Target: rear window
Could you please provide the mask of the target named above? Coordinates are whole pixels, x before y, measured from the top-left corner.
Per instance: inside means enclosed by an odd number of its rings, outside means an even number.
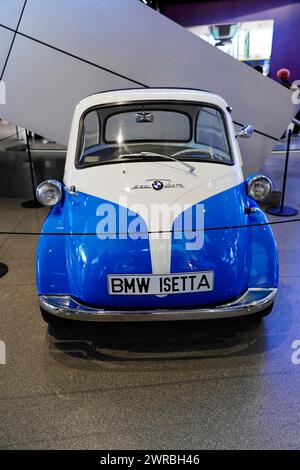
[[[140,141],[165,141],[188,142],[191,137],[191,123],[189,117],[183,113],[170,111],[156,110],[147,110],[138,112],[134,111],[116,114],[111,116],[106,120],[104,140],[109,143]]]

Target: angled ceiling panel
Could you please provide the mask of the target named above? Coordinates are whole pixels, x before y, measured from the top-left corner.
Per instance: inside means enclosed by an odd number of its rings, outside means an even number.
[[[265,160],[275,146],[276,142],[263,136],[263,135],[256,133],[249,139],[239,139],[239,145],[243,161],[243,172],[245,176],[247,176],[258,171],[259,171]]]
[[[10,48],[13,38],[14,34],[13,32],[8,30],[1,27],[0,28],[0,46],[1,44],[0,51],[0,76],[1,78],[3,68]]]
[[[43,46],[26,38],[18,37],[15,42],[13,50],[5,74],[7,106],[0,104],[0,116],[5,107],[5,117],[11,122],[16,123],[40,134],[49,137],[62,144],[67,144],[72,115],[76,105],[82,98],[93,93],[110,89],[131,88],[132,84],[128,81],[59,53],[52,49]]]
[[[23,7],[25,3],[25,0],[0,0],[0,24],[15,30],[17,26]]]
[[[51,0],[51,2],[38,0],[28,0],[19,31],[37,39],[135,80],[148,86],[182,86],[204,89],[222,95],[234,108],[236,120],[240,122],[247,120],[255,122],[256,127],[267,134],[274,135],[278,133],[277,125],[273,118],[274,103],[280,107],[290,100],[288,90],[249,67],[203,41],[168,19],[154,11],[137,0],[86,0],[82,1],[66,0]]]
[[[253,123],[257,132],[255,139],[242,143],[246,163],[251,170],[259,168],[267,154],[297,111],[296,107],[292,104],[290,91],[203,41],[173,22],[136,0],[27,0],[14,45],[4,76],[9,96],[13,97],[14,93],[22,95],[23,106],[18,105],[19,101],[9,100],[5,107],[0,108],[0,115],[14,122],[31,128],[57,140],[59,134],[61,144],[67,140],[67,131],[75,101],[95,91],[95,82],[100,76],[98,90],[139,86],[170,87],[190,87],[214,92],[224,97],[233,108],[233,120],[239,123]],[[54,106],[59,117],[57,122],[53,120],[47,121],[47,115],[40,119],[44,112],[43,102],[28,99],[44,94],[48,97],[51,110]],[[23,72],[28,57],[30,67],[26,67],[24,82],[17,76]],[[51,69],[44,60],[43,56],[51,58]],[[70,72],[76,61],[76,77]],[[21,43],[25,49],[25,56],[20,51]],[[55,92],[54,82],[58,85],[59,93]],[[89,79],[84,78],[88,69]]]

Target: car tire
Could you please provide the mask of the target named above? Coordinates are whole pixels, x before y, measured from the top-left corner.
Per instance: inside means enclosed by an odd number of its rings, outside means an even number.
[[[44,309],[40,308],[41,313],[42,317],[47,324],[52,325],[61,325],[63,322],[64,324],[64,319],[61,318],[54,315],[50,314],[46,311]]]

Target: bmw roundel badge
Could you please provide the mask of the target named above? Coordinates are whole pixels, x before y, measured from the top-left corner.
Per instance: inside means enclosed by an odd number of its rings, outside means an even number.
[[[152,184],[153,189],[156,190],[161,190],[163,187],[164,186],[162,182],[157,180],[155,180]]]

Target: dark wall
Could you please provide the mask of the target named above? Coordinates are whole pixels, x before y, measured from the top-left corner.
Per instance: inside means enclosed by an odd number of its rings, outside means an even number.
[[[207,25],[207,24],[270,19],[274,19],[273,48],[271,62],[271,76],[276,79],[276,71],[280,68],[285,67],[291,70],[291,80],[300,80],[300,0],[214,0],[195,3],[184,2],[180,5],[165,6],[163,13],[167,16],[183,26]]]

